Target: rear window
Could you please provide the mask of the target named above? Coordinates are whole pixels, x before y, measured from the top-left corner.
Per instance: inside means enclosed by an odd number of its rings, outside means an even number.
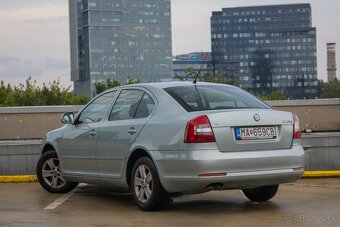
[[[182,86],[165,88],[164,90],[170,94],[179,104],[189,112],[196,111],[208,110],[229,109],[243,109],[247,108],[252,109],[270,109],[271,107],[256,98],[247,92],[237,88],[226,86],[202,85],[197,86],[191,85],[193,86]]]

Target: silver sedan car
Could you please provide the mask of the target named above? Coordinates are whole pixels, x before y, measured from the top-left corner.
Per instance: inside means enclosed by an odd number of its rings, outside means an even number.
[[[113,186],[130,189],[135,202],[141,210],[156,210],[161,208],[168,202],[170,197],[193,193],[198,193],[216,189],[241,189],[244,195],[252,201],[260,202],[269,200],[275,195],[280,184],[297,181],[304,173],[304,151],[300,144],[301,136],[298,117],[290,112],[278,111],[243,90],[233,86],[209,83],[172,82],[168,83],[152,83],[123,86],[105,91],[93,99],[74,117],[72,112],[63,114],[61,121],[66,125],[47,134],[43,143],[42,154],[37,164],[37,176],[42,187],[53,193],[65,193],[77,186],[78,182]]]

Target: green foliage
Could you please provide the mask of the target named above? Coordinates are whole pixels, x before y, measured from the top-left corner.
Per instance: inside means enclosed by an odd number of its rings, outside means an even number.
[[[107,82],[107,87],[110,88],[117,87],[121,85],[119,81],[115,80],[112,80],[112,82],[109,78]]]
[[[325,82],[321,80],[319,80],[318,87],[318,94],[319,98],[340,98],[340,82],[337,78],[334,80],[329,82]]]
[[[174,79],[177,80],[181,81],[185,81],[185,78],[178,73],[174,73]]]
[[[54,81],[46,85],[45,83],[41,89],[36,83],[36,81],[32,81],[32,79],[30,76],[25,82],[25,84],[21,84],[13,87],[9,84],[5,85],[5,83],[1,80],[0,87],[0,106],[28,106],[51,105],[80,105],[84,104],[88,102],[88,98],[83,96],[78,96],[71,92],[69,87],[65,88],[61,86],[59,81]]]
[[[317,89],[318,93],[318,97],[320,97],[321,94],[325,89],[327,82],[325,82],[322,80],[318,80],[318,85]]]
[[[272,95],[260,96],[258,97],[262,100],[285,100],[288,98],[284,96],[281,92],[275,91],[270,94]]]
[[[135,84],[140,83],[140,80],[131,78],[132,77],[128,77],[127,82],[127,84]]]
[[[99,82],[95,83],[96,94],[99,94],[104,91],[107,90],[107,85],[103,82]]]
[[[198,81],[205,82],[218,83],[227,84],[231,85],[238,86],[239,82],[234,76],[231,72],[226,72],[213,74],[204,72],[204,70],[201,70],[198,75]],[[199,70],[195,70],[191,67],[188,67],[187,71],[186,72],[186,76],[182,76],[178,74],[175,74],[175,79],[183,81],[186,80],[194,80],[197,75],[198,71]]]
[[[216,83],[229,84],[229,85],[238,86],[239,84],[239,80],[236,78],[235,78],[233,74],[229,72],[226,72],[222,73],[218,73],[213,75],[211,74],[205,74],[205,75],[200,77],[200,81]]]
[[[2,81],[0,81],[0,105],[4,103],[10,95],[11,93],[11,89],[10,84],[4,85],[6,84]]]
[[[102,82],[99,82],[95,83],[95,85],[96,93],[99,94],[104,91],[110,88],[116,87],[120,86],[120,82],[116,80],[112,80],[112,82],[109,78],[106,83]]]

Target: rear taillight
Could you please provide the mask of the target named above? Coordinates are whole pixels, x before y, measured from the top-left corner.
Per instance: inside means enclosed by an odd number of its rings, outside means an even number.
[[[298,116],[295,114],[293,114],[293,124],[294,122],[293,127],[294,131],[293,138],[296,139],[301,139],[301,134],[299,120]]]
[[[213,133],[211,125],[207,116],[206,115],[202,115],[191,120],[187,123],[185,134],[184,142],[187,143],[200,143],[211,142],[215,142],[215,137]]]

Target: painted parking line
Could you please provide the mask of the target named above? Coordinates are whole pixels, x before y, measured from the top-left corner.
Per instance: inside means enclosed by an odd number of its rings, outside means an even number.
[[[61,205],[71,197],[72,197],[77,190],[78,189],[74,189],[74,190],[66,194],[65,194],[56,200],[52,203],[48,205],[48,206],[43,209],[47,210],[51,210],[55,209]]]

